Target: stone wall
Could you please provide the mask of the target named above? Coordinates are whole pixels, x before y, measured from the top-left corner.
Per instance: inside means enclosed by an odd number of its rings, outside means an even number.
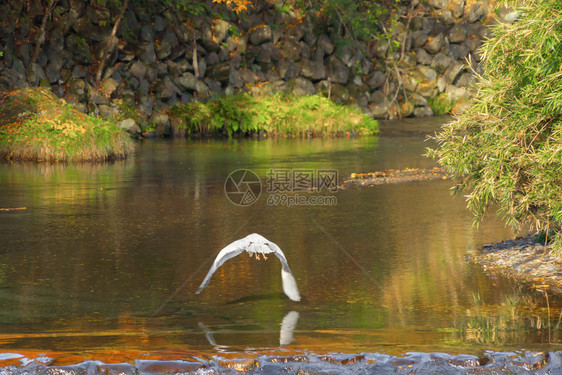
[[[135,109],[138,125],[130,118],[121,125],[134,133],[140,131],[138,124],[154,123],[161,135],[171,134],[170,121],[163,111],[176,103],[243,91],[259,93],[289,92],[299,95],[322,93],[337,102],[356,105],[375,118],[388,118],[433,115],[432,104],[445,102],[454,103],[470,98],[471,68],[478,71],[481,58],[478,47],[487,34],[486,24],[492,19],[490,0],[432,0],[411,4],[395,14],[394,43],[378,40],[338,46],[321,19],[292,12],[278,12],[271,3],[261,2],[252,13],[241,19],[232,14],[229,20],[199,18],[197,26],[186,24],[173,10],[155,1],[130,1],[118,31],[119,42],[113,46],[100,85],[95,82],[95,69],[117,13],[80,0],[59,0],[47,25],[45,38],[35,63],[30,64],[36,37],[44,12],[40,2],[14,0],[0,5],[1,27],[0,88],[7,89],[48,84],[57,95],[86,111],[104,116],[127,117],[123,108]],[[509,18],[508,12],[500,13],[500,17]]]

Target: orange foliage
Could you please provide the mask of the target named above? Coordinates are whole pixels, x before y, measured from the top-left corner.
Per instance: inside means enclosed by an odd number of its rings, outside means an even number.
[[[226,4],[226,6],[230,9],[231,9],[237,13],[239,13],[247,10],[249,5],[251,4],[250,0],[213,0],[213,2],[221,4]]]

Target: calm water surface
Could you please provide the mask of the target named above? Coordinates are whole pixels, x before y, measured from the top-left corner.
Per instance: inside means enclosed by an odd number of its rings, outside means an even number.
[[[101,165],[0,164],[0,207],[26,207],[20,211],[0,211],[0,352],[19,352],[29,356],[45,354],[65,364],[91,358],[119,362],[136,358],[173,359],[194,356],[288,353],[379,352],[397,355],[412,351],[482,354],[484,350],[561,350],[560,301],[551,296],[548,308],[544,296],[500,277],[491,276],[464,260],[466,253],[486,243],[514,236],[496,217],[490,217],[476,230],[462,198],[449,195],[450,181],[418,182],[343,190],[296,193],[305,196],[335,197],[331,204],[286,206],[268,204],[267,179],[272,170],[336,170],[340,183],[353,172],[408,168],[431,168],[436,164],[421,156],[428,145],[424,133],[436,130],[442,119],[386,123],[382,136],[347,139],[320,139],[144,141],[135,156],[127,161]],[[283,248],[304,299],[294,304],[281,293],[280,265],[275,257],[259,262],[244,255],[230,260],[216,273],[208,287],[199,295],[194,294],[218,251],[227,244],[252,232],[260,233]],[[262,183],[262,194],[254,204],[241,207],[230,202],[224,191],[227,175],[241,167],[256,172]]]

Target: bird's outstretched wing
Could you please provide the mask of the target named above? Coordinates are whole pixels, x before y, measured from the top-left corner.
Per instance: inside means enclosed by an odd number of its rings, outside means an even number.
[[[274,254],[278,257],[281,263],[282,267],[281,271],[282,279],[282,284],[284,292],[290,299],[297,302],[301,300],[296,281],[291,271],[287,261],[282,250],[274,243],[268,240],[268,246],[272,249]]]
[[[195,294],[199,294],[209,283],[213,275],[220,266],[225,262],[230,259],[238,255],[244,251],[249,244],[249,242],[245,238],[243,239],[237,240],[228,245],[219,252],[216,258],[203,281]]]

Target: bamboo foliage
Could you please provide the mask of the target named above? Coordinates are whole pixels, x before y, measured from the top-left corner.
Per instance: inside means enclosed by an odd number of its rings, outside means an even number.
[[[467,204],[474,214],[477,224],[491,205],[497,205],[506,222],[517,229],[524,224],[531,224],[538,230],[555,230],[555,250],[562,251],[562,125],[562,1],[542,0],[524,1],[524,7],[518,9],[520,17],[513,24],[498,24],[493,27],[492,37],[482,45],[485,67],[485,71],[477,84],[478,93],[471,107],[442,129],[436,138],[439,147],[427,151],[456,179],[455,191],[468,191]],[[504,1],[510,5],[516,6],[515,2]]]

